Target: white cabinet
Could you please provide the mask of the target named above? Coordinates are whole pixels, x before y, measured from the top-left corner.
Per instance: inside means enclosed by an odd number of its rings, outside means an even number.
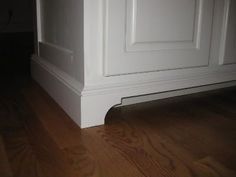
[[[32,76],[58,103],[81,128],[104,124],[104,119],[107,112],[113,106],[121,103],[123,98],[149,95],[147,100],[196,92],[229,86],[236,85],[236,3],[232,0],[66,0],[37,0],[37,11],[38,29],[39,51],[32,59]]]

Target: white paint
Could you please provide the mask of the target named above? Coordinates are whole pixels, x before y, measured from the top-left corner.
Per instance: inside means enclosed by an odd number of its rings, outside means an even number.
[[[219,64],[223,65],[226,64],[235,64],[236,62],[236,32],[235,34],[236,28],[236,5],[235,1],[229,0],[225,0],[224,11],[223,19],[222,32],[221,42],[220,51],[220,57]]]
[[[181,1],[174,4],[170,1],[148,1],[148,4],[146,1],[130,0],[127,3],[127,20],[126,27],[127,25],[126,37],[126,51],[151,51],[171,49],[190,49],[199,48],[200,43],[202,16],[203,1],[196,0],[192,1]],[[171,9],[166,10],[169,6]],[[160,2],[163,6],[159,6]],[[156,10],[152,10],[153,7]]]
[[[228,9],[227,13],[228,18],[227,19],[227,33],[226,37],[224,61],[222,62],[225,64],[231,64],[236,63],[236,1],[230,0]]]
[[[74,59],[71,65],[64,66],[60,68],[61,64],[61,58],[56,58],[57,56],[53,59],[49,59],[48,61],[57,61],[59,62],[55,65],[64,71],[69,71],[69,75],[77,80],[82,83],[84,80],[84,66],[83,60],[84,56],[83,39],[83,0],[66,0],[68,1],[60,0],[39,0],[37,5],[40,7],[39,13],[40,17],[38,20],[40,20],[39,24],[41,25],[41,34],[39,34],[41,38],[40,42],[47,44],[50,44],[66,50],[72,51]],[[45,55],[50,55],[49,53]]]
[[[39,42],[39,56],[47,60],[47,61],[61,69],[63,71],[69,74],[69,75],[73,75],[73,73],[74,55],[73,51],[72,51],[56,45],[48,43]]]
[[[211,30],[213,11],[213,0],[201,1],[188,1],[182,0],[174,1],[166,0],[151,1],[111,0],[107,0],[105,19],[105,27],[108,31],[105,35],[105,47],[104,51],[105,75],[109,76],[134,73],[141,72],[145,72],[165,70],[192,67],[207,66],[209,62],[209,52],[211,37]],[[128,31],[124,30],[127,25]],[[128,16],[126,19],[126,12],[127,11]],[[128,41],[126,46],[126,36]]]
[[[179,0],[174,3],[170,0],[151,0],[147,1],[137,0],[127,0],[127,28],[128,37],[130,41],[131,45],[135,43],[154,43],[157,45],[156,43],[178,43],[193,42],[195,36],[198,32],[198,24],[201,17],[200,8],[199,8],[202,4],[195,0]],[[183,14],[183,9],[185,10]],[[162,6],[159,5],[162,4]]]
[[[41,27],[43,32],[41,57],[34,56],[32,60],[32,72],[33,76],[63,108],[80,127],[84,128],[103,124],[106,113],[112,106],[121,104],[122,98],[150,95],[146,101],[154,96],[149,94],[159,94],[155,99],[191,93],[235,85],[236,75],[236,64],[219,65],[220,57],[220,49],[224,32],[224,19],[227,0],[202,0],[190,1],[180,0],[171,2],[175,5],[182,2],[182,12],[172,12],[180,18],[184,15],[190,16],[179,23],[187,35],[176,33],[169,35],[170,31],[165,35],[157,34],[153,31],[143,36],[139,36],[148,29],[140,25],[144,22],[150,23],[147,18],[155,13],[155,5],[164,6],[162,13],[171,9],[170,1],[151,1],[154,5],[150,5],[148,1],[142,2],[151,12],[147,12],[144,7],[137,8],[139,15],[134,22],[140,23],[137,32],[133,33],[135,25],[132,24],[132,14],[126,16],[127,12],[131,12],[135,3],[139,4],[140,0],[122,0],[118,1],[112,0],[90,0],[82,1],[74,0],[62,1],[50,0],[52,1],[41,0],[44,4],[41,11],[43,18]],[[170,17],[164,22],[168,26],[175,27],[171,22],[176,17]],[[165,50],[159,46],[164,45],[161,36],[170,47]],[[190,30],[194,31],[193,39],[189,44]],[[110,77],[103,75],[107,68]],[[158,29],[158,25],[148,24],[152,27]],[[64,15],[70,20],[59,19]],[[106,52],[110,46],[110,58]],[[73,62],[67,65],[70,59],[73,55]],[[195,9],[194,18],[190,11]],[[71,29],[71,36],[68,36],[68,29]],[[178,45],[184,47],[186,44],[186,49],[179,48]],[[154,68],[164,69],[156,72]],[[185,24],[191,21],[193,25]],[[165,54],[170,60],[165,60]],[[164,16],[158,19],[165,20]],[[69,13],[67,8],[72,8]],[[140,101],[145,101],[144,96]],[[113,75],[112,71],[119,75]],[[160,93],[166,93],[160,97]],[[141,14],[146,14],[143,18]],[[189,9],[185,11],[184,7]],[[150,40],[153,35],[153,41]],[[116,67],[119,69],[113,71]],[[214,85],[224,83],[221,85]]]
[[[81,113],[80,106],[80,92],[76,89],[80,89],[80,88],[79,84],[74,84],[77,82],[67,74],[62,72],[58,69],[57,68],[52,66],[48,63],[42,59],[38,58],[39,57],[34,56],[31,62],[33,80],[34,78],[48,93],[63,109],[73,120],[75,122],[76,122],[79,126],[81,122],[80,117]]]
[[[103,95],[83,94],[83,88],[81,84],[67,74],[43,59],[36,56],[33,56],[31,64],[32,70],[32,76],[48,93],[65,111],[72,119],[76,123],[82,128],[105,124],[104,123],[104,119],[107,112],[111,107],[117,104],[121,104],[121,97],[114,93]]]
[[[165,97],[181,95],[186,91],[179,89],[192,88],[187,90],[188,93],[194,93],[198,91],[204,91],[209,90],[236,85],[235,82],[226,83],[221,85],[211,85],[212,84],[224,82],[226,80],[234,80],[236,72],[230,73],[219,73],[206,76],[197,77],[193,78],[159,82],[148,83],[136,85],[125,85],[118,87],[115,86],[108,89],[87,90],[83,88],[80,84],[68,75],[62,72],[57,68],[55,66],[53,67],[47,62],[35,56],[32,61],[33,73],[33,78],[39,82],[39,83],[54,99],[67,113],[81,128],[85,128],[104,124],[105,115],[109,109],[113,106],[121,104],[121,98],[131,97],[139,95],[144,95],[147,93],[153,93],[164,92],[168,90],[173,92],[169,92]],[[205,87],[205,85],[210,85],[210,86]],[[148,101],[147,99],[142,101]],[[197,89],[194,87],[198,87]]]

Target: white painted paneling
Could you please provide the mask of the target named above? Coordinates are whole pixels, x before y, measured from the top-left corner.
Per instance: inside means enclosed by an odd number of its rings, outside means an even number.
[[[167,49],[188,49],[199,48],[200,37],[201,23],[202,14],[200,10],[202,9],[200,1],[196,0],[189,1],[189,0],[180,0],[180,2],[174,5],[172,0],[155,0],[145,1],[134,0],[128,1],[127,16],[126,51],[147,51]],[[183,14],[183,8],[186,11]],[[165,10],[171,8],[167,11]]]
[[[196,0],[177,0],[176,3],[173,3],[173,0],[151,0],[147,1],[139,0],[131,0],[133,1],[128,1],[129,5],[128,10],[128,14],[129,12],[128,18],[131,18],[131,23],[126,24],[132,27],[130,32],[134,36],[133,43],[152,42],[168,42],[175,43],[173,42],[192,41],[195,29],[194,31],[194,23],[196,15],[195,11],[198,10],[197,5],[198,5]],[[183,9],[185,10],[185,13],[182,13]]]
[[[147,72],[161,70],[166,70],[191,67],[203,66],[207,66],[209,61],[209,54],[211,35],[211,27],[212,23],[214,0],[150,0],[146,1],[138,0],[122,0],[118,1],[114,0],[107,0],[104,6],[106,10],[105,15],[105,26],[104,30],[105,36],[104,42],[105,46],[104,55],[105,70],[104,74],[107,76],[143,72]]]
[[[58,56],[57,58],[51,58],[54,64],[67,73],[78,80],[80,82],[84,82],[84,55],[83,26],[84,17],[83,8],[83,0],[38,0],[37,3],[38,16],[41,16],[36,19],[41,21],[38,23],[38,27],[41,27],[38,34],[39,38],[38,40],[43,43],[47,44],[51,44],[51,46],[57,46],[57,48],[68,50],[73,52],[74,57],[73,64],[66,63],[72,59],[70,57],[64,60],[60,60],[59,54],[61,54],[59,50],[57,55],[56,52],[53,48],[53,55]],[[61,58],[65,58],[64,54]],[[64,61],[65,65],[62,64]]]
[[[33,68],[32,73],[32,75],[33,79],[37,81],[47,92],[63,109],[72,119],[74,121],[79,125],[81,125],[81,121],[80,96],[81,87],[76,85],[80,84],[75,80],[65,73],[61,72],[61,71],[54,67],[54,68],[48,63],[43,61],[43,59],[39,59],[39,57],[33,56],[31,63],[31,67]]]
[[[223,64],[231,64],[236,63],[236,1],[232,0],[230,0],[228,3],[229,7],[228,5],[227,18],[227,33],[225,47],[225,52],[223,62]]]
[[[43,58],[49,62],[50,63],[56,66],[62,70],[63,71],[71,75],[73,74],[73,68],[74,56],[73,51],[63,48],[59,46],[54,45],[54,44],[39,42],[39,56]]]

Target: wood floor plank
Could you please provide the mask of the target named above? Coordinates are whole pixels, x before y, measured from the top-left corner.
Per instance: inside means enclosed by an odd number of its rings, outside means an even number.
[[[227,177],[231,177],[236,176],[236,172],[232,170],[229,169],[222,164],[218,162],[218,161],[213,158],[208,156],[208,157],[202,159],[196,162],[195,161],[196,168],[202,173],[200,174],[201,176],[212,177],[216,176]]]
[[[20,86],[18,90],[11,85],[11,89],[5,89],[0,95],[0,139],[0,159],[8,160],[9,164],[1,174],[11,171],[13,176],[22,177],[94,177],[162,177],[236,177],[236,88],[231,88],[156,101],[111,109],[107,116],[105,125],[81,130],[55,102],[35,83],[30,80],[24,87]]]
[[[8,159],[5,149],[5,147],[1,134],[0,137],[0,173],[2,177],[13,177],[13,175]]]
[[[44,128],[47,132],[47,136],[51,138],[51,141],[55,142],[55,145],[63,155],[64,163],[64,169],[67,165],[67,170],[69,169],[70,176],[79,176],[83,177],[92,176],[97,176],[97,167],[96,162],[85,147],[81,139],[81,130],[57,105],[41,90],[38,94],[37,90],[39,89],[36,85],[34,89],[28,89],[24,91],[24,96],[29,105],[37,116],[37,120]],[[30,98],[34,98],[33,100]]]
[[[136,130],[133,126],[130,126],[127,124],[116,127],[110,127],[102,131],[96,133],[107,143],[105,144],[109,144],[121,154],[126,159],[127,159],[146,176],[154,177],[158,174],[161,176],[175,176],[179,174],[183,175],[187,177],[192,176],[191,172],[186,165],[182,163],[179,159],[174,157],[163,144],[163,140],[156,136],[155,139],[156,145],[152,142],[149,135],[144,131],[140,129]]]
[[[40,121],[42,125],[47,131],[48,132],[50,137],[52,137],[55,142],[59,147],[61,149],[65,148],[69,146],[77,146],[81,145],[81,131],[78,127],[61,108],[36,84],[34,82],[30,87],[24,90],[23,93],[24,97],[26,101],[29,105],[33,112],[37,115],[38,121]]]
[[[99,135],[100,130],[101,132],[101,127],[99,128],[94,128],[86,130],[84,130],[85,133],[84,142],[86,146],[97,161],[97,162],[99,166],[100,176],[108,176],[112,177],[125,176],[135,177],[135,176],[139,177],[143,177],[145,176],[137,167],[132,161],[128,159],[124,156],[115,148],[111,145],[105,141],[103,137]]]
[[[180,135],[175,131],[174,133],[175,137],[173,138],[165,132],[170,132],[175,126],[176,123],[173,123],[167,127],[162,124],[162,120],[155,123],[153,121],[150,125],[147,121],[147,119],[136,119],[136,116],[132,117],[127,111],[123,111],[123,115],[128,116],[128,118],[119,122],[124,125],[124,120],[126,126],[128,125],[132,127],[134,118],[135,120],[135,125],[134,127],[138,130],[135,130],[137,138],[145,140],[143,144],[146,152],[150,153],[152,157],[156,159],[163,168],[174,173],[174,176],[196,176],[197,174],[193,166],[193,163],[196,158],[191,152],[182,147],[182,143],[177,143],[176,140],[181,138],[181,133]],[[109,130],[106,136],[110,136],[111,139],[114,138],[114,134],[111,134]],[[154,175],[157,170],[154,167]],[[136,109],[137,114],[141,113]],[[117,121],[114,125],[115,126],[117,125]],[[120,125],[116,127],[122,127]],[[161,114],[159,116],[163,117]],[[120,144],[119,142],[115,144]],[[166,122],[166,120],[163,121]],[[120,148],[123,149],[125,148]]]

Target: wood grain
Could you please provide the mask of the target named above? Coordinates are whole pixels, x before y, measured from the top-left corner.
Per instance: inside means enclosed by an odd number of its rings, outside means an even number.
[[[13,88],[3,90],[0,97],[0,157],[1,161],[0,176],[35,177],[113,177],[225,177],[236,177],[236,88],[232,88],[156,101],[111,109],[106,118],[106,125],[81,130],[51,98],[34,82],[30,81]]]
[[[8,159],[5,149],[3,141],[1,135],[0,137],[0,158],[1,156],[0,161],[0,172],[1,176],[6,177],[11,177],[13,176],[10,165]]]

